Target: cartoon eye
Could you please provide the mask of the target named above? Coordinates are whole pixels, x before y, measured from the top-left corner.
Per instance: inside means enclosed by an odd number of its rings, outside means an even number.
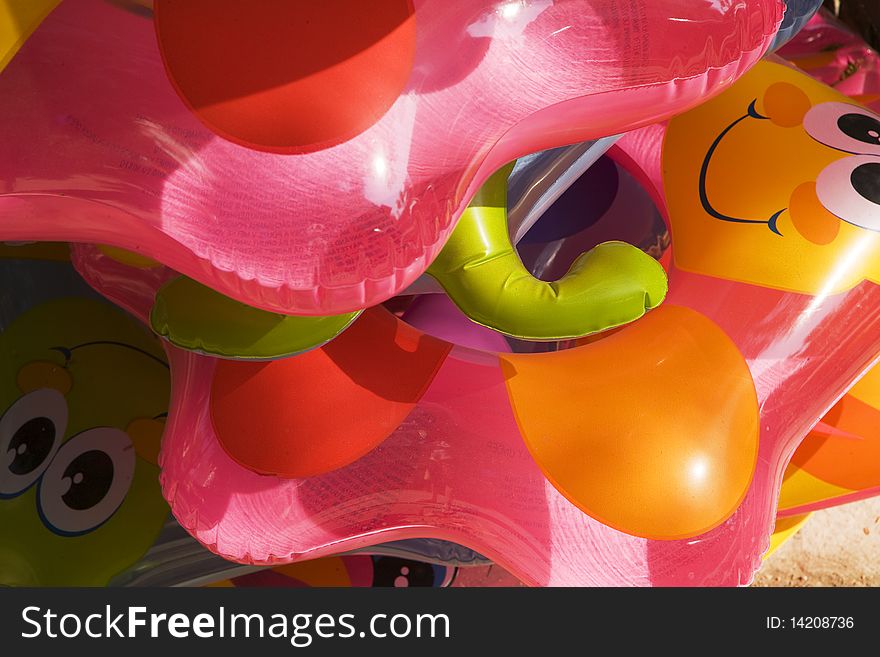
[[[0,417],[0,497],[14,497],[26,491],[45,471],[59,447],[60,441],[65,432],[68,418],[68,409],[64,395],[53,389],[39,389],[22,396]]]
[[[102,427],[80,433],[63,444],[41,480],[38,499],[41,517],[50,529],[62,535],[80,535],[95,529],[109,519],[123,502],[132,482],[136,463],[135,450],[127,435],[119,429]]]
[[[855,154],[880,156],[880,117],[867,109],[846,103],[836,102],[827,102],[814,106],[805,116],[803,126],[810,136],[821,143],[837,150]]]
[[[817,194],[820,201],[827,210],[848,223],[873,231],[880,231],[880,157],[859,155],[845,158],[833,163],[824,169],[817,178]]]

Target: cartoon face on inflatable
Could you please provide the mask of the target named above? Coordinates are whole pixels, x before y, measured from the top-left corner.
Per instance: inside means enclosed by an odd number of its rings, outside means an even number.
[[[681,269],[751,284],[814,295],[826,295],[850,289],[864,280],[880,281],[880,139],[880,117],[841,94],[780,63],[761,62],[733,88],[700,107],[670,122],[664,146],[663,170],[677,264]]]
[[[169,400],[169,373],[159,344],[129,317],[105,303],[83,297],[65,297],[35,305],[14,319],[0,335],[0,474],[0,583],[10,585],[101,585],[133,563],[150,547],[169,511],[160,493],[156,460]]]

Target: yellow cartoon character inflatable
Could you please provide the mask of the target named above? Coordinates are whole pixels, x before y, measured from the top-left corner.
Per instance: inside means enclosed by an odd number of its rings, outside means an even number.
[[[676,265],[684,270],[782,290],[822,296],[848,290],[864,280],[880,282],[880,117],[840,93],[783,64],[763,61],[726,92],[670,122],[663,150],[663,174],[672,226]]]
[[[103,585],[141,557],[154,542],[169,513],[160,491],[156,458],[169,403],[170,373],[158,341],[125,313],[92,296],[67,263],[23,259],[14,261],[0,260],[0,280],[13,293],[0,304],[0,523],[0,585]],[[14,300],[14,296],[29,296],[26,303]]]

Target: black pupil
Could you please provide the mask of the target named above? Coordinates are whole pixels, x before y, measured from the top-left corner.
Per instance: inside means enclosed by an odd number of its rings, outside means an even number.
[[[10,472],[16,475],[25,475],[34,471],[45,461],[51,451],[55,441],[56,434],[55,425],[48,417],[36,417],[29,420],[19,427],[10,441],[8,449],[14,452],[14,457],[8,468]]]
[[[880,163],[873,162],[860,165],[854,169],[851,175],[851,182],[854,189],[863,197],[869,201],[880,206]]]
[[[99,450],[91,450],[82,453],[73,460],[64,471],[64,478],[70,479],[70,488],[62,497],[65,504],[71,509],[80,511],[90,509],[99,503],[107,495],[113,482],[114,468],[112,459],[104,452]]]
[[[873,145],[880,145],[880,119],[868,115],[856,113],[842,115],[838,120],[838,126],[841,131],[848,136],[856,140]]]

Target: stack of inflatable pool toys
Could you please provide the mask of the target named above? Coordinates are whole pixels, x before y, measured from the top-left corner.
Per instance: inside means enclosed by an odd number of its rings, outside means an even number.
[[[679,0],[468,0],[411,0],[243,3],[223,0],[0,0],[0,233],[4,295],[0,308],[0,520],[0,584],[220,584],[241,586],[574,585],[746,585],[768,551],[798,527],[810,511],[880,493],[880,372],[872,371],[880,346],[880,56],[810,0],[684,3]]]

